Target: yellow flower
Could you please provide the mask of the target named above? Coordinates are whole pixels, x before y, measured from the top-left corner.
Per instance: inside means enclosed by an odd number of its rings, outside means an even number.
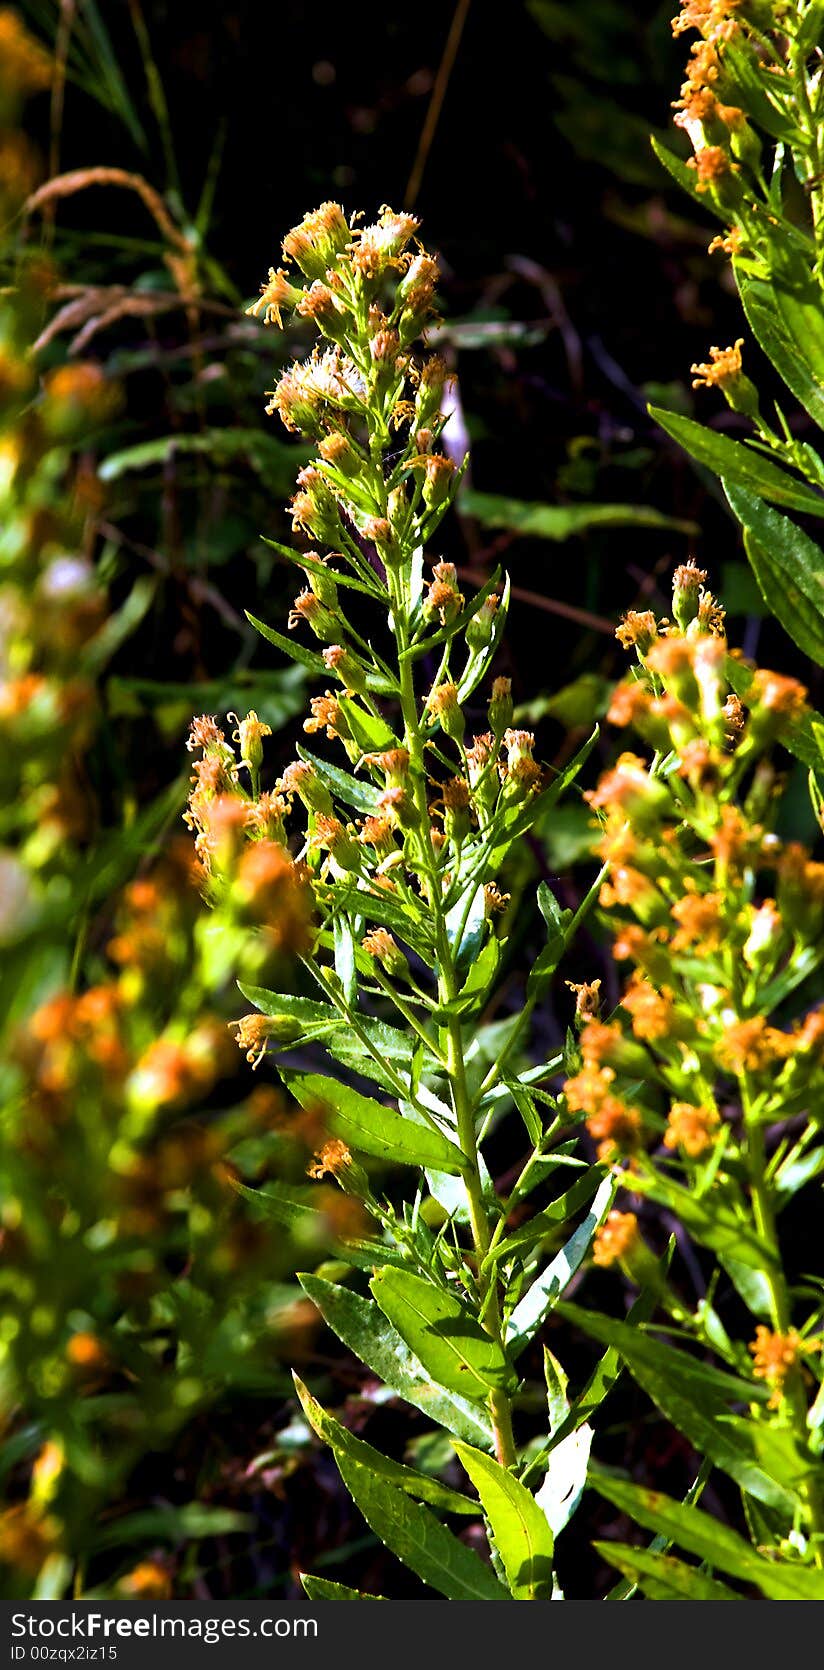
[[[691,1158],[698,1158],[711,1147],[720,1121],[719,1116],[715,1109],[689,1104],[685,1102],[676,1102],[671,1106],[664,1141],[665,1146],[670,1149],[680,1148]]]
[[[596,1232],[593,1243],[593,1261],[598,1267],[606,1268],[623,1259],[632,1251],[639,1239],[638,1222],[635,1214],[611,1210],[604,1224]]]

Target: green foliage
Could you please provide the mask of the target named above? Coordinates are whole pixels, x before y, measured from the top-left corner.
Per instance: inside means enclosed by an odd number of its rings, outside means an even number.
[[[820,174],[821,91],[816,68],[822,21],[818,5],[804,2],[785,17],[737,21],[727,39],[706,25],[706,61],[692,60],[678,119],[689,131],[696,155],[686,163],[655,141],[656,154],[680,185],[730,227],[725,247],[733,256],[733,272],[748,325],[781,379],[816,424],[824,428],[824,328],[821,303],[824,278],[824,205]],[[765,602],[800,648],[820,665],[822,648],[821,552],[808,536],[768,507],[772,503],[820,517],[824,465],[813,443],[798,439],[778,404],[773,425],[764,414],[757,388],[740,363],[743,338],[732,349],[710,349],[711,364],[691,368],[698,374],[695,385],[718,386],[731,407],[753,431],[742,443],[681,417],[650,407],[651,414],[698,462],[718,474],[745,534],[744,545]],[[798,181],[806,194],[806,208],[799,216],[796,198]],[[733,128],[724,128],[724,102],[733,108]],[[702,98],[706,109],[702,120],[692,116]],[[810,485],[787,475],[787,466]]]
[[[505,1571],[512,1599],[532,1600],[550,1597],[552,1592],[554,1543],[551,1527],[532,1494],[510,1473],[491,1457],[466,1445],[455,1444],[456,1451],[477,1490],[499,1555]]]
[[[543,295],[550,320],[437,321],[436,265],[418,243],[415,217],[387,210],[369,227],[328,202],[293,230],[248,316],[209,246],[220,137],[195,204],[185,203],[169,111],[140,0],[127,8],[146,83],[135,93],[95,0],[32,0],[27,10],[60,62],[24,44],[19,87],[0,65],[2,140],[17,129],[24,95],[52,88],[51,145],[56,157],[64,86],[115,119],[134,167],[72,170],[24,198],[3,178],[2,603],[0,902],[4,1236],[0,1560],[12,1596],[160,1595],[190,1580],[197,1545],[254,1534],[244,1495],[272,1468],[276,1496],[327,1446],[364,1528],[317,1558],[321,1569],[379,1541],[431,1592],[452,1599],[561,1599],[568,1523],[604,1499],[653,1540],[593,1543],[620,1576],[608,1599],[824,1599],[822,1284],[793,1255],[798,1196],[820,1192],[822,867],[796,840],[799,773],[784,791],[783,748],[808,772],[815,818],[824,826],[824,725],[796,681],[749,665],[725,642],[723,612],[692,563],[677,569],[671,618],[659,624],[652,589],[618,631],[638,661],[619,688],[571,648],[560,691],[538,690],[519,715],[573,731],[553,767],[515,716],[502,662],[511,584],[491,563],[478,584],[441,554],[465,534],[475,576],[477,527],[552,543],[623,527],[627,546],[699,527],[614,489],[595,503],[600,439],[571,444],[558,504],[476,491],[453,455],[445,363],[419,353],[422,335],[448,352],[536,345],[557,325],[572,367],[579,339],[548,275],[513,253],[511,269]],[[551,79],[559,127],[579,157],[603,158],[627,185],[657,188],[659,163],[721,226],[749,328],[802,411],[768,417],[735,343],[692,370],[731,407],[730,433],[687,416],[666,384],[650,410],[663,431],[726,491],[752,570],[727,562],[740,611],[775,617],[816,665],[824,665],[820,548],[793,517],[821,517],[824,467],[811,425],[823,426],[820,6],[683,9],[703,34],[678,111],[696,154],[688,162],[657,140],[651,158],[636,93],[658,67],[664,11],[649,26],[611,0],[570,8],[533,0],[535,27],[568,55]],[[620,1381],[644,1425],[679,1433],[665,1448],[674,1481],[690,1446],[703,1462],[684,1500],[606,1471],[597,1457]],[[292,365],[279,350],[271,406],[292,436],[279,440],[258,427],[267,325],[296,314]],[[173,839],[188,774],[166,760],[195,704],[188,821],[207,915],[190,886],[191,853]],[[581,983],[564,1037],[566,956],[597,960],[611,943],[630,977]],[[196,1430],[221,1412],[230,1434],[252,1432],[261,1397],[264,1450],[247,1469]],[[144,218],[136,236],[88,226],[86,193],[104,187]],[[308,1361],[328,1411],[295,1374],[294,1419],[272,1438],[271,1398],[291,1395],[282,1360]],[[140,1493],[147,1456],[175,1445],[169,1492]],[[384,1598],[316,1574],[301,1576],[309,1600]],[[307,686],[315,691],[291,765],[272,734],[301,712]],[[288,616],[271,581],[275,566],[306,581]],[[271,521],[296,469],[292,544]],[[730,1524],[697,1503],[716,1468]],[[625,725],[649,754],[605,759]],[[646,441],[611,459],[633,470],[655,461]],[[636,1297],[609,1315],[613,1266]],[[226,1029],[237,978],[252,1011]],[[639,226],[648,210],[613,201],[616,222]],[[305,1345],[324,1322],[345,1352]],[[598,855],[579,887],[559,871]],[[265,1082],[238,1085],[242,1054]],[[582,797],[595,751],[607,769]],[[575,940],[597,903],[597,931]]]

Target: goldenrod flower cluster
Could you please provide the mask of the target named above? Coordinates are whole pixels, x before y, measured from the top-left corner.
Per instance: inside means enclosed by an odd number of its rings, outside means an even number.
[[[824,914],[824,863],[796,841],[782,841],[772,827],[776,809],[774,747],[805,714],[806,691],[792,678],[748,666],[728,650],[719,606],[706,590],[704,573],[687,564],[675,573],[672,623],[628,615],[617,635],[636,650],[636,666],[613,695],[608,719],[635,734],[650,753],[624,752],[587,797],[600,822],[596,849],[608,867],[600,895],[615,958],[626,973],[618,1010],[609,1024],[585,1016],[579,1039],[581,1069],[564,1084],[567,1106],[584,1117],[601,1158],[676,1155],[688,1172],[705,1162],[724,1133],[734,1154],[743,1092],[759,1101],[762,1119],[786,1117],[809,1108],[824,1087],[824,1014],[814,1009],[786,1019],[785,1000],[819,958]]]

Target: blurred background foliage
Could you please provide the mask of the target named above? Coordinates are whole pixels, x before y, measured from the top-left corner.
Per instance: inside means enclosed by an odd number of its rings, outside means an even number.
[[[0,322],[0,746],[0,912],[3,1140],[2,1408],[0,1553],[6,1593],[284,1594],[307,1564],[385,1590],[382,1555],[342,1496],[334,1469],[290,1415],[284,1364],[308,1360],[350,1400],[350,1418],[408,1437],[391,1409],[378,1411],[293,1284],[294,1269],[332,1255],[346,1199],[329,1189],[324,1233],[259,1223],[233,1184],[302,1179],[312,1143],[269,1084],[253,1081],[225,1023],[239,1012],[235,975],[269,984],[280,953],[250,921],[202,911],[181,816],[186,790],[183,741],[192,712],[256,713],[274,732],[267,757],[273,776],[291,758],[303,676],[268,653],[243,611],[281,620],[292,596],[288,570],[259,536],[290,538],[285,506],[301,456],[261,410],[280,363],[304,347],[298,325],[282,339],[244,315],[287,227],[329,195],[372,214],[383,201],[417,210],[444,269],[445,318],[432,334],[457,373],[453,433],[472,445],[471,477],[442,553],[478,580],[503,560],[514,582],[505,665],[522,719],[538,728],[543,757],[561,764],[604,711],[621,663],[613,622],[626,607],[665,609],[671,565],[693,551],[725,600],[742,647],[792,672],[792,651],[764,614],[715,482],[666,439],[646,413],[647,399],[690,411],[689,364],[735,334],[737,314],[723,267],[705,253],[710,232],[656,165],[648,134],[666,130],[680,75],[666,5],[520,0],[502,14],[480,4],[359,7],[282,1],[273,16],[242,0],[209,10],[188,0],[23,0],[0,12],[0,154],[3,160]],[[580,800],[529,846],[511,879],[511,948],[534,932],[518,901],[539,876],[573,904],[586,884],[568,873],[587,848],[587,818]],[[566,972],[588,979],[601,953],[585,934]],[[546,1009],[546,1052],[564,1037],[564,1014]],[[810,816],[801,777],[794,811],[802,838]],[[628,1390],[621,1415],[624,1447],[634,1407]],[[507,997],[520,1001],[516,956]]]

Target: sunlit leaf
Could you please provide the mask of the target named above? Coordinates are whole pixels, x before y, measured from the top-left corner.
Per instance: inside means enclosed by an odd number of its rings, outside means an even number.
[[[370,1285],[376,1302],[438,1384],[471,1399],[484,1401],[492,1388],[512,1388],[513,1374],[501,1348],[456,1296],[410,1272],[385,1268],[375,1276]]]
[[[415,1498],[447,1512],[477,1515],[477,1504],[470,1498],[444,1485],[438,1480],[390,1459],[353,1434],[320,1405],[294,1372],[292,1377],[306,1418],[318,1437],[332,1448],[336,1456],[347,1456],[366,1467]]]
[[[824,665],[824,554],[819,546],[794,523],[751,494],[725,482],[726,493],[732,509],[746,531],[745,546],[758,583],[770,608],[799,647],[819,665]]]
[[[554,1543],[553,1535],[546,1517],[530,1491],[511,1473],[490,1456],[457,1442],[454,1447],[477,1490],[514,1599],[531,1600],[550,1596],[552,1591]]]
[[[824,1600],[824,1573],[800,1567],[797,1563],[769,1559],[759,1554],[736,1532],[697,1508],[676,1501],[660,1492],[637,1485],[595,1467],[590,1474],[590,1481],[597,1491],[621,1511],[649,1530],[665,1535],[668,1540],[728,1575],[759,1587],[766,1598],[776,1600]]]
[[[445,1528],[426,1506],[411,1501],[405,1493],[348,1457],[335,1457],[343,1479],[361,1513],[374,1532],[399,1559],[439,1593],[452,1600],[492,1600],[509,1598],[494,1574],[476,1553]]]
[[[625,1544],[598,1540],[593,1543],[594,1549],[649,1598],[655,1600],[739,1600],[743,1598],[721,1582],[670,1555],[634,1548]]]
[[[287,1087],[302,1107],[321,1110],[328,1118],[328,1131],[352,1148],[382,1159],[388,1163],[409,1164],[459,1174],[467,1164],[460,1149],[436,1129],[409,1121],[396,1111],[333,1079],[316,1074],[305,1074],[292,1069],[280,1068],[281,1075]]]
[[[534,1335],[560,1298],[585,1257],[596,1231],[612,1205],[618,1185],[616,1178],[610,1175],[602,1181],[586,1219],[573,1233],[564,1246],[518,1302],[507,1324],[506,1342],[513,1355],[517,1355]]]
[[[824,496],[799,482],[764,455],[687,417],[650,405],[650,415],[693,458],[713,471],[728,485],[744,488],[762,498],[811,515],[824,516]]]
[[[491,1449],[493,1440],[491,1427],[484,1411],[466,1399],[435,1385],[421,1362],[373,1301],[314,1275],[303,1274],[298,1277],[302,1287],[338,1338],[389,1388],[456,1436],[476,1445]]]

